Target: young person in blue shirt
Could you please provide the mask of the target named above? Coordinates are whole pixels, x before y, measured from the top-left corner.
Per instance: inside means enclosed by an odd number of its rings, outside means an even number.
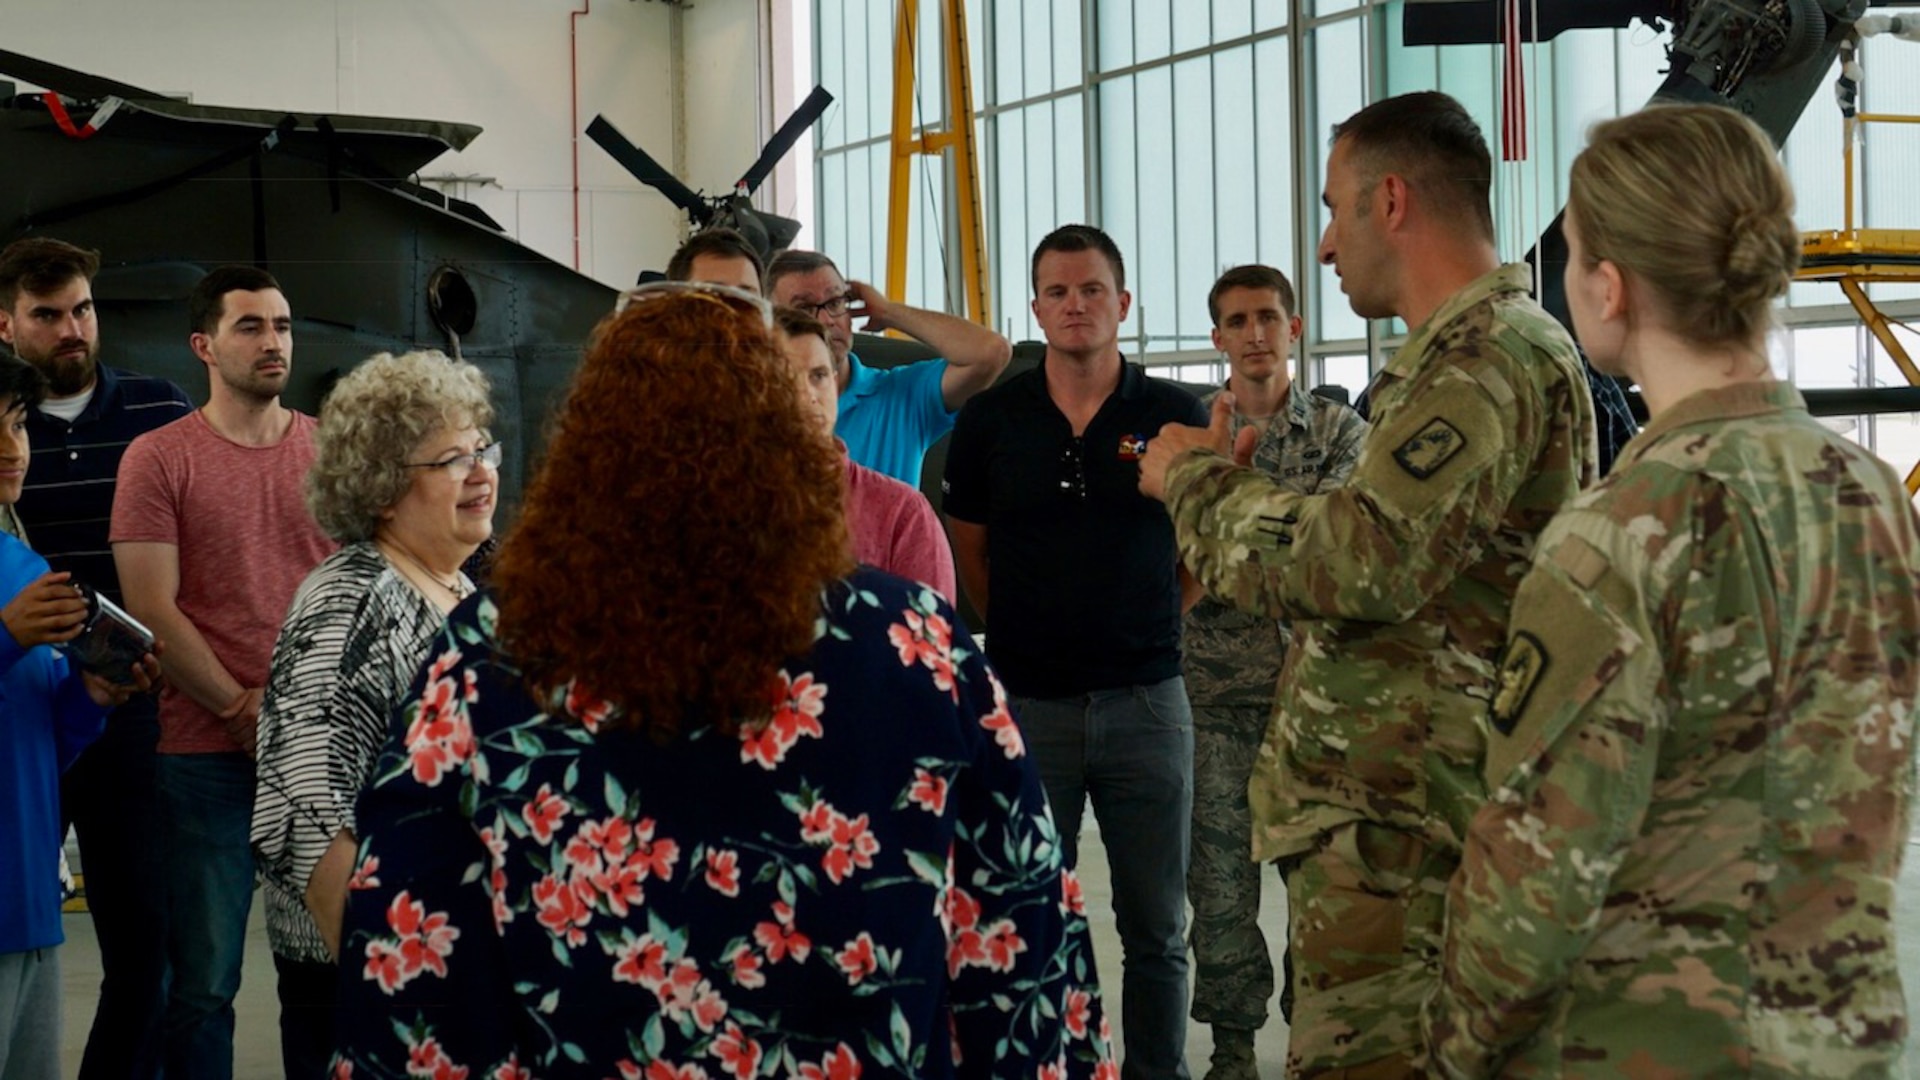
[[[76,668],[51,646],[75,639],[82,631],[89,607],[78,588],[13,535],[0,535],[0,628],[0,1075],[52,1080],[60,1077],[60,1015],[63,996],[55,948],[61,943],[59,859],[59,776],[87,744],[100,736],[108,710],[156,684],[160,667],[151,652],[135,668],[133,685],[116,684]],[[46,393],[46,380],[33,366],[11,355],[0,355],[0,505],[17,501],[28,465],[27,415]]]

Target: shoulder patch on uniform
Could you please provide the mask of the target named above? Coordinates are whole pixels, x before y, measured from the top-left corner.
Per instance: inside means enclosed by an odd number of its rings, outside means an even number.
[[[1503,735],[1512,735],[1519,718],[1524,714],[1532,692],[1548,666],[1549,659],[1543,643],[1531,633],[1522,631],[1515,634],[1504,650],[1498,667],[1498,689],[1491,708],[1491,724]]]
[[[1592,588],[1610,567],[1610,561],[1607,556],[1585,540],[1577,536],[1569,536],[1558,546],[1553,555],[1553,562],[1562,569],[1582,588]]]
[[[1467,440],[1460,430],[1443,418],[1435,417],[1393,452],[1393,457],[1405,471],[1417,479],[1426,480],[1435,474],[1467,445]]]

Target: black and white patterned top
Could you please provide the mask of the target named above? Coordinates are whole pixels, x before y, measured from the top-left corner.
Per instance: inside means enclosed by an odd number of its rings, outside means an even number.
[[[300,585],[277,640],[259,722],[258,783],[250,836],[265,894],[269,940],[274,953],[294,960],[327,962],[325,945],[304,903],[305,885],[338,830],[353,829],[353,805],[389,732],[393,709],[404,697],[444,621],[444,614],[404,580],[371,542],[347,545],[321,563]]]

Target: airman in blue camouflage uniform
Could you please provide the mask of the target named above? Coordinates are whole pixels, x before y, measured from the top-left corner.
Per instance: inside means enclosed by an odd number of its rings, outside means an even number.
[[[1226,420],[1216,405],[1214,433],[1169,426],[1150,447],[1142,466],[1142,490],[1165,493],[1184,563],[1211,593],[1242,609],[1290,619],[1296,635],[1250,787],[1257,858],[1287,858],[1295,996],[1287,1066],[1291,1077],[1414,1076],[1421,1006],[1437,973],[1444,898],[1468,821],[1484,800],[1485,721],[1512,596],[1545,523],[1595,474],[1594,416],[1579,360],[1565,330],[1529,297],[1526,266],[1499,266],[1491,235],[1490,158],[1477,124],[1446,95],[1423,92],[1377,102],[1337,128],[1324,194],[1331,215],[1320,256],[1334,264],[1356,313],[1369,317],[1401,316],[1414,330],[1373,384],[1373,425],[1347,487],[1302,497],[1220,455]]]
[[[1664,106],[1597,126],[1572,175],[1566,284],[1575,326],[1597,369],[1639,382],[1652,417],[1611,476],[1551,523],[1516,598],[1492,716],[1487,772],[1492,801],[1473,819],[1461,869],[1450,887],[1443,978],[1425,1018],[1434,1071],[1447,1077],[1888,1077],[1897,1073],[1907,1026],[1891,923],[1914,774],[1915,698],[1920,686],[1920,522],[1897,475],[1866,451],[1811,418],[1798,391],[1771,378],[1765,340],[1772,300],[1786,290],[1799,249],[1789,186],[1768,137],[1730,109]]]
[[[1188,880],[1195,976],[1192,1019],[1212,1026],[1213,1060],[1206,1080],[1255,1080],[1255,1032],[1264,1025],[1274,988],[1273,966],[1258,922],[1262,866],[1253,861],[1247,785],[1264,732],[1290,634],[1282,620],[1241,611],[1209,596],[1187,614],[1183,646],[1184,672],[1193,709],[1195,737],[1192,851]],[[1231,433],[1249,432],[1252,466],[1275,478],[1283,489],[1305,495],[1337,488],[1353,470],[1367,426],[1353,409],[1293,385],[1290,375],[1291,348],[1302,332],[1292,285],[1278,269],[1250,264],[1230,269],[1217,280],[1208,297],[1214,344],[1226,357],[1232,371],[1225,387],[1201,399],[1206,406],[1223,393],[1232,395]]]

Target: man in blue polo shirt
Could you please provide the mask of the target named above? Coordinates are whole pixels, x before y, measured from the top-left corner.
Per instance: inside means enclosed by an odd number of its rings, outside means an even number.
[[[133,438],[192,412],[187,395],[172,382],[121,371],[98,363],[98,327],[90,283],[99,266],[99,254],[49,237],[27,237],[0,250],[0,339],[47,377],[49,394],[27,417],[32,463],[16,509],[35,550],[51,564],[120,604],[123,597],[107,537],[119,458]],[[104,735],[84,751],[62,780],[62,816],[78,833],[87,898],[102,954],[103,977],[97,1011],[78,1075],[84,1080],[157,1077],[167,966],[155,767],[158,720],[154,696],[135,695],[110,715]]]
[[[1200,594],[1178,566],[1172,523],[1162,507],[1137,492],[1138,457],[1164,422],[1192,423],[1206,415],[1193,395],[1122,360],[1117,331],[1130,306],[1120,252],[1105,232],[1069,224],[1043,238],[1034,256],[1034,314],[1048,342],[1042,363],[977,397],[959,416],[947,459],[945,503],[961,586],[987,623],[986,649],[1008,692],[1021,733],[1039,768],[1069,867],[1075,864],[1082,811],[1089,799],[1107,844],[1117,928],[1123,945],[1121,1012],[1126,1080],[1184,1079],[1188,973],[1185,915],[1193,773],[1193,724],[1181,671],[1181,614]]]
[[[992,385],[1012,358],[1007,339],[988,328],[957,317],[890,301],[870,284],[845,281],[830,258],[817,252],[788,249],[775,257],[766,270],[766,295],[777,304],[795,307],[825,324],[838,373],[840,412],[835,431],[856,463],[919,487],[924,453],[953,426],[954,416],[971,397]],[[853,322],[866,318],[862,331],[874,333],[895,329],[930,346],[941,358],[884,369],[870,368],[851,353]]]

